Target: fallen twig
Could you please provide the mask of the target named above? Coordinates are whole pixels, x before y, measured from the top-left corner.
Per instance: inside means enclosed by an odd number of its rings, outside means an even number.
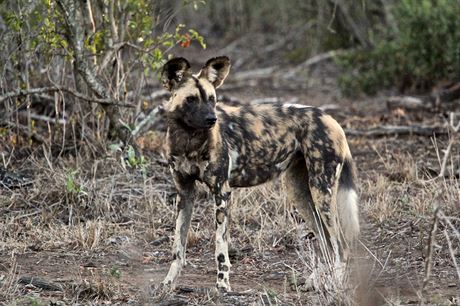
[[[445,128],[437,126],[397,126],[390,125],[373,128],[367,130],[345,129],[345,134],[354,136],[375,137],[384,136],[401,135],[412,135],[431,136],[434,134],[447,134],[448,132]]]
[[[59,285],[54,283],[46,280],[42,278],[36,277],[24,276],[19,278],[18,282],[19,284],[28,285],[33,285],[34,287],[49,291],[61,291],[64,289]]]

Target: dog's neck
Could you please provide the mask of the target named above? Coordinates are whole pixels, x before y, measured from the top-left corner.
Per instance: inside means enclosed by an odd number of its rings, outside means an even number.
[[[185,124],[179,121],[170,119],[168,122],[167,143],[168,155],[173,156],[180,156],[191,157],[199,159],[209,159],[209,143],[212,133],[212,129],[206,130],[198,129],[194,129],[185,125]]]

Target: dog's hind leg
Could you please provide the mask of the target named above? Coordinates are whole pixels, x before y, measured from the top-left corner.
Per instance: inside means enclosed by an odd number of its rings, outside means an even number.
[[[285,176],[285,186],[287,190],[288,200],[296,207],[303,219],[308,229],[314,232],[315,235],[318,235],[317,229],[317,225],[320,221],[316,212],[314,209],[313,202],[308,185],[309,177],[304,157],[300,154],[294,158],[294,159],[287,170]]]
[[[173,261],[171,264],[169,271],[162,284],[168,287],[174,287],[177,278],[186,262],[185,256],[186,252],[187,237],[193,210],[193,204],[195,193],[195,185],[194,181],[188,181],[175,176],[175,181],[178,194],[176,198],[177,211],[176,224],[173,247],[172,251],[173,255]]]
[[[339,227],[339,219],[337,203],[337,197],[339,177],[342,168],[342,164],[336,162],[310,159],[307,163],[307,168],[310,174],[308,183],[315,210],[320,217],[322,222],[318,224],[321,241],[322,243],[326,242],[333,251],[334,258],[330,258],[325,251],[326,258],[330,259],[335,266],[339,267],[344,260],[343,255],[345,245],[342,233]]]
[[[321,219],[325,234],[323,240],[327,241],[333,252],[334,259],[329,257],[336,267],[342,267],[346,260],[346,253],[348,253],[348,248],[341,225],[339,214],[344,212],[339,210],[337,198],[338,198],[339,186],[341,179],[342,171],[347,160],[351,160],[348,145],[343,131],[339,124],[330,116],[319,112],[312,115],[307,136],[302,142],[302,151],[304,154],[309,177],[308,182],[315,209]],[[345,210],[349,208],[344,207]]]

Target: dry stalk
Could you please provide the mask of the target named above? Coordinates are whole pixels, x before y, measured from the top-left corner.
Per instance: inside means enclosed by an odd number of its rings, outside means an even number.
[[[451,239],[448,234],[446,229],[445,228],[443,232],[446,238],[448,244],[450,256],[451,256],[453,263],[457,273],[458,278],[460,281],[460,267],[457,262],[454,249],[453,248]]]
[[[431,276],[432,263],[433,255],[433,251],[434,247],[438,221],[440,212],[440,209],[438,205],[435,209],[431,227],[429,235],[428,243],[426,251],[425,264],[425,273],[423,281],[422,290],[421,288],[422,295],[426,292],[426,288],[428,284],[429,280]]]
[[[452,147],[453,144],[456,139],[457,133],[459,132],[460,128],[460,123],[459,121],[456,125],[454,122],[455,117],[453,112],[452,111],[449,115],[449,125],[448,129],[450,130],[453,135],[450,137],[448,145],[444,153],[444,156],[441,165],[441,169],[439,174],[438,177],[444,177],[446,171],[448,158],[450,154]]]

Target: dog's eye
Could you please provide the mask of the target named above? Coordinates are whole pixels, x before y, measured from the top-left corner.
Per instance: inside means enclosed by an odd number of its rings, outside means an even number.
[[[216,100],[215,96],[210,96],[209,99],[209,103],[210,101],[213,105],[216,101]]]
[[[193,103],[197,101],[197,97],[195,96],[188,96],[186,99],[186,103]]]

